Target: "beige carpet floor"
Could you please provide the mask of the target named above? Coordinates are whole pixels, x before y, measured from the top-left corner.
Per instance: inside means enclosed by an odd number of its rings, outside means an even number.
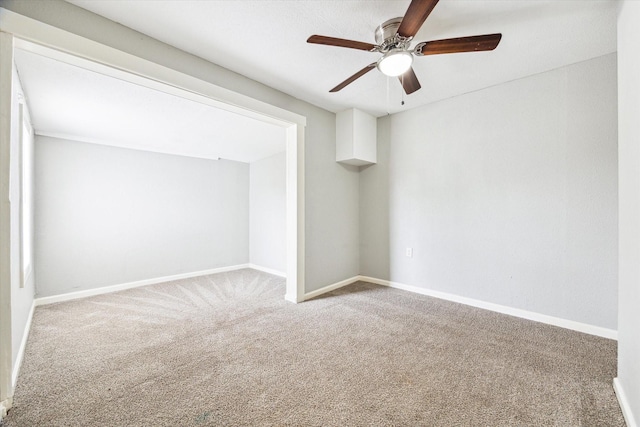
[[[297,306],[284,301],[284,280],[249,269],[150,286],[37,308],[15,396],[14,406],[5,421],[7,426],[479,426],[624,426],[611,383],[616,373],[616,345],[614,341],[371,284],[360,282]]]

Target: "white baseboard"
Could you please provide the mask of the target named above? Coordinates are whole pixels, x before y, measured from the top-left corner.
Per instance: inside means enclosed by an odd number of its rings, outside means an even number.
[[[12,371],[12,387],[15,391],[17,380],[21,366],[23,361],[24,355],[25,350],[31,327],[33,317],[36,304],[35,299],[32,303],[28,317],[23,334],[23,335],[14,365]]]
[[[0,401],[0,420],[1,422],[7,414],[7,410],[11,409],[12,404],[12,400],[13,399],[9,398],[3,401]]]
[[[250,264],[241,264],[232,266],[218,268],[194,272],[156,278],[97,288],[46,297],[36,298],[34,302],[36,306],[44,305],[109,293],[125,290],[148,285],[183,279],[225,272],[248,268]]]
[[[309,292],[304,294],[304,300],[307,300],[342,287],[343,287],[356,282],[363,279],[359,276],[354,276],[354,277],[332,284],[326,286],[317,290]]]
[[[626,423],[627,427],[638,427],[630,406],[629,402],[620,382],[616,376],[613,381],[613,385],[615,392],[617,398]]]
[[[297,299],[296,295],[285,294],[285,300],[296,304],[304,301],[304,299],[300,300]]]
[[[304,300],[310,299],[339,288],[359,281],[363,281],[433,297],[505,314],[538,322],[610,339],[617,340],[618,331],[610,329],[538,313],[493,303],[460,296],[453,294],[442,292],[371,277],[359,275],[324,287],[308,293],[305,293]]]
[[[371,277],[358,275],[304,294],[304,301],[359,281],[364,281],[450,301],[539,322],[577,331],[610,339],[617,340],[617,331],[610,329],[515,308],[442,292]],[[43,305],[119,291],[153,284],[247,268],[251,268],[284,277],[284,273],[251,264],[238,265],[145,280],[81,291],[47,297],[38,298],[33,301],[35,306]]]
[[[581,332],[610,339],[617,340],[617,331],[610,329],[569,320],[511,307],[487,302],[438,291],[431,290],[415,286],[364,276],[359,276],[358,279],[364,281],[420,294],[467,305],[517,317]]]
[[[254,264],[250,263],[249,265],[248,263],[248,268],[254,269],[260,271],[270,274],[285,278],[286,278],[286,273],[283,272],[278,270],[272,269]]]

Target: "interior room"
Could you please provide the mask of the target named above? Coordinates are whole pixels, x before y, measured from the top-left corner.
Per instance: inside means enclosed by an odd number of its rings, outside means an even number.
[[[283,128],[63,62],[66,58],[57,54],[55,59],[17,48],[15,55],[17,74],[35,125],[36,200],[34,255],[38,260],[34,274],[43,278],[37,285],[36,296],[40,298],[98,289],[108,286],[175,279],[184,274],[203,275],[217,269],[249,265],[284,277],[286,268],[285,173],[285,132]]]
[[[98,2],[85,0],[1,0],[0,7],[0,412],[3,425],[637,425],[640,418],[640,342],[637,328],[640,299],[640,155],[640,57],[636,45],[640,6],[632,0],[494,2],[461,0],[345,1]]]

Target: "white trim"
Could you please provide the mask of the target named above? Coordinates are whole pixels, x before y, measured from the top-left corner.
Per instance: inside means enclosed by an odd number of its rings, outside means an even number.
[[[529,311],[493,303],[483,301],[419,287],[360,275],[359,280],[403,290],[428,296],[463,304],[496,312],[564,328],[610,339],[617,340],[618,331],[610,329],[583,323],[551,316]]]
[[[161,277],[97,288],[45,297],[36,298],[34,302],[36,306],[44,305],[83,298],[98,295],[120,291],[139,287],[154,284],[183,279],[225,272],[249,268],[249,264],[241,264],[232,266],[218,268],[194,272]]]
[[[308,300],[318,296],[329,292],[334,290],[351,284],[361,280],[361,276],[354,276],[354,277],[338,282],[331,284],[316,290],[305,294],[304,297],[305,300]]]
[[[248,263],[248,269],[249,268],[260,271],[277,276],[281,277],[286,278],[286,273],[278,270],[272,269],[254,264],[250,263],[249,265]]]
[[[613,387],[617,398],[626,423],[627,427],[638,427],[633,414],[631,410],[631,407],[624,391],[618,377],[613,379]]]
[[[12,377],[12,385],[15,391],[16,384],[20,369],[22,364],[27,343],[30,331],[35,308],[36,306],[35,299],[32,303],[28,317],[23,334],[21,342],[13,368]]]
[[[287,293],[285,293],[285,300],[294,303],[299,303],[304,301],[304,297],[300,300],[294,295]]]
[[[298,125],[293,125],[286,129],[286,264],[286,283],[285,300],[296,303],[304,301],[305,283],[305,152],[304,146],[305,136],[305,127]]]
[[[614,330],[569,320],[511,307],[460,296],[453,294],[442,292],[371,277],[359,275],[324,287],[308,293],[304,294],[304,301],[359,281],[363,281],[432,297],[488,310],[534,321],[559,327],[606,338],[616,340],[618,333]]]
[[[8,399],[1,401],[0,402],[0,421],[7,415],[7,411],[11,408],[12,404],[12,398],[8,398]]]
[[[11,245],[12,241],[11,232],[12,223],[11,206],[10,176],[11,164],[17,160],[11,157],[11,132],[13,61],[13,35],[0,31],[0,55],[2,59],[0,63],[0,402],[9,410],[13,393],[11,384],[12,368],[12,307],[11,303],[12,281],[12,267],[16,261],[11,259]]]

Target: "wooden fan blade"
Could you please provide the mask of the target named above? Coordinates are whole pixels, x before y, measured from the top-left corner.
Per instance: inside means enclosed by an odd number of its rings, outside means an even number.
[[[413,69],[414,68],[410,68],[409,70],[402,75],[399,76],[399,79],[407,95],[411,94],[421,88],[421,86]]]
[[[397,32],[401,37],[413,37],[419,30],[431,12],[438,2],[438,0],[412,0]]]
[[[356,41],[338,38],[324,36],[318,35],[311,35],[307,40],[308,43],[310,43],[326,45],[342,47],[356,49],[368,51],[372,51],[377,46],[373,44]]]
[[[481,35],[432,41],[420,43],[415,47],[414,51],[415,55],[420,56],[438,54],[481,51],[487,51],[495,49],[501,40],[502,34],[498,33],[495,34]]]
[[[337,86],[330,90],[330,92],[336,92],[342,89],[371,70],[376,67],[376,63],[372,63],[367,66],[350,77],[341,83]]]

